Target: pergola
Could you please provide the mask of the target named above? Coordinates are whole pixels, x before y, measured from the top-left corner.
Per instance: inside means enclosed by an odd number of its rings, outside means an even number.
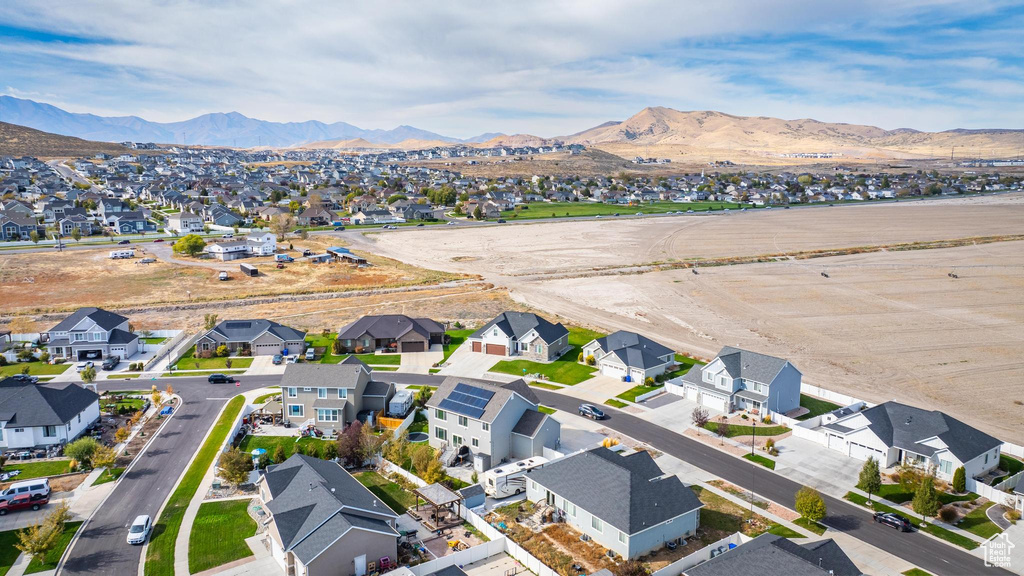
[[[280,400],[273,399],[268,401],[262,406],[256,409],[252,413],[253,417],[260,417],[271,416],[274,425],[280,424],[283,419],[283,407]]]
[[[416,514],[430,530],[437,530],[461,524],[461,507],[462,497],[440,484],[436,483],[420,488],[414,489],[413,493],[416,497]],[[427,517],[423,517],[419,514],[421,498],[431,507],[431,512]],[[457,506],[454,517],[447,522],[442,514],[442,509],[447,513],[452,513],[451,506],[454,502]]]

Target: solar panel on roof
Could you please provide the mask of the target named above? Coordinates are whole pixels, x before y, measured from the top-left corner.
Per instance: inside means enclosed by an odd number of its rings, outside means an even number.
[[[455,391],[489,401],[493,397],[494,392],[481,388],[461,383],[457,383],[454,389]]]
[[[446,410],[473,418],[478,419],[483,415],[485,409],[478,407],[472,406],[451,400],[450,398],[445,398],[439,402],[439,407]]]

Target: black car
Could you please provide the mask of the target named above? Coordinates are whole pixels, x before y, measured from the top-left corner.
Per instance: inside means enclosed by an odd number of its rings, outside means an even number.
[[[422,227],[426,225],[423,223],[419,223],[415,225],[418,227]]]
[[[497,223],[506,223],[506,220],[504,219],[499,219],[498,218]]]
[[[903,532],[912,532],[912,524],[908,519],[898,514],[886,512],[876,512],[873,516],[873,520],[878,523],[894,528]]]
[[[334,228],[334,231],[343,231],[346,229],[345,226],[338,226]]]
[[[118,242],[119,245],[125,245],[130,244],[130,240],[125,239]]]
[[[107,357],[102,364],[102,370],[111,370],[115,368],[120,362],[120,357],[115,355]]]
[[[208,377],[208,382],[212,384],[236,383],[235,377],[233,377],[218,373],[212,374]]]
[[[602,410],[591,404],[581,404],[579,407],[579,415],[596,420],[604,419],[606,416]]]

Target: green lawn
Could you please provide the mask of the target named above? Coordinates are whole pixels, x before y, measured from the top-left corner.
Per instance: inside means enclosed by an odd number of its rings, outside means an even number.
[[[93,482],[93,486],[101,485],[110,482],[115,481],[122,475],[125,470],[122,466],[118,468],[107,469]]]
[[[176,361],[175,366],[176,370],[206,370],[227,369],[226,361],[231,360],[231,368],[247,368],[251,366],[254,358],[248,357],[228,357],[206,358],[198,358],[194,357],[195,348],[193,347],[187,351]]]
[[[876,501],[872,501],[870,504],[873,510],[877,512],[885,512],[896,513],[906,517],[911,517],[912,523],[920,529],[927,532],[932,535],[969,550],[973,550],[980,546],[978,543],[971,539],[936,525],[930,522],[925,526],[920,526],[920,519],[913,516],[909,511],[901,509],[900,510],[887,506]],[[867,498],[858,494],[849,491],[844,498],[854,503],[861,505],[868,505]]]
[[[876,495],[897,504],[912,501],[915,489],[914,486],[903,487],[899,484],[884,484]],[[944,505],[959,501],[968,501],[977,499],[980,495],[973,493],[969,493],[962,495],[949,494],[941,491],[937,491],[938,497],[941,502]]]
[[[783,525],[777,525],[768,531],[769,533],[790,539],[804,538],[805,536]]]
[[[36,478],[53,476],[68,473],[70,460],[67,459],[63,460],[41,461],[38,462],[28,461],[10,461],[1,469],[5,472],[17,470],[21,470],[21,474],[16,477],[16,481],[26,480]]]
[[[563,388],[553,384],[543,382],[533,381],[528,383],[531,386],[549,390],[558,390]]]
[[[56,364],[52,365],[36,361],[30,362],[19,362],[0,367],[0,378],[4,378],[18,374],[20,374],[25,366],[29,367],[29,374],[38,376],[49,375],[57,375],[62,373],[72,366],[72,363]]]
[[[790,429],[784,426],[757,425],[759,426],[746,426],[729,424],[726,437],[731,438],[739,436],[750,436],[753,432],[755,436],[773,436],[784,433]],[[706,429],[717,434],[718,426],[718,422],[710,422],[705,425]]]
[[[1007,474],[993,480],[992,484],[995,485],[1001,482],[1007,478],[1019,472],[1024,469],[1024,462],[1023,462],[1005,454],[1001,454],[999,468],[1007,472]]]
[[[166,372],[161,374],[161,378],[172,377],[194,377],[207,376],[213,374],[217,374],[234,375],[243,374],[246,370],[237,370],[233,369],[231,370],[215,370],[185,371]]]
[[[568,327],[569,333],[568,339],[571,349],[557,360],[550,363],[544,363],[522,360],[500,361],[490,371],[515,375],[532,374],[542,374],[552,381],[567,385],[574,385],[591,378],[596,371],[596,367],[578,363],[578,358],[583,346],[592,340],[605,335],[591,330],[574,327]]]
[[[302,446],[303,450],[307,450],[310,445],[316,446],[317,454],[322,454],[323,445],[327,444],[327,441],[315,438],[305,437],[300,438],[288,436],[269,436],[249,435],[244,438],[239,447],[241,451],[248,452],[254,449],[261,448],[266,449],[271,459],[278,445],[283,446],[286,458],[290,457],[295,451],[297,446]]]
[[[538,405],[538,410],[543,413],[551,415],[555,413],[557,410],[553,408],[551,408],[547,406],[540,405],[539,407]]]
[[[582,201],[584,202],[535,202],[524,205],[522,210],[517,217],[514,210],[501,211],[502,218],[525,219],[538,219],[558,217],[605,216],[611,216],[616,213],[626,216],[632,216],[639,212],[645,214],[657,214],[680,211],[685,212],[691,209],[697,212],[703,212],[709,210],[720,210],[724,208],[736,209],[741,206],[735,203],[703,202],[682,203],[659,201],[637,205],[609,204]]]
[[[272,398],[276,396],[281,396],[281,391],[276,391],[278,392],[274,392],[262,395],[254,399],[253,404],[258,405],[262,404],[266,402]]]
[[[800,406],[809,409],[808,413],[797,418],[799,420],[806,420],[832,411],[841,408],[841,406],[825,400],[802,394],[800,396]]]
[[[339,363],[350,356],[350,354],[333,354],[333,347],[336,338],[337,334],[331,334],[327,336],[320,335],[314,336],[307,336],[306,341],[307,345],[316,348],[323,348],[324,352],[318,362],[326,364],[335,364]],[[380,354],[367,353],[353,355],[366,364],[373,366],[398,366],[401,361],[401,354]]]
[[[665,377],[666,380],[672,379],[686,374],[693,366],[697,365],[701,366],[704,364],[692,358],[677,353],[675,356],[675,360],[679,367],[675,370],[666,374]]]
[[[15,544],[19,541],[17,535],[18,530],[11,530],[9,531],[0,532],[0,576],[5,576],[20,555],[20,551],[15,548]]]
[[[147,551],[145,563],[145,575],[150,576],[174,576],[174,551],[175,543],[185,511],[231,428],[234,421],[244,406],[244,397],[236,395],[227,405],[175,490],[170,496],[162,513],[155,524]]]
[[[257,526],[247,512],[249,500],[236,501],[209,502],[201,504],[193,525],[189,540],[188,556],[190,573],[195,574],[233,561],[252,556],[253,553],[244,540],[255,535]]]
[[[102,410],[108,411],[119,411],[123,406],[132,411],[141,410],[145,400],[138,398],[126,398],[122,396],[120,401],[114,402],[114,397],[110,395],[106,395],[100,398],[100,406]]]
[[[449,330],[445,332],[450,338],[450,343],[444,346],[444,354],[442,363],[447,361],[450,356],[459,346],[463,344],[468,336],[474,332],[474,330],[468,329],[460,329],[456,330]]]
[[[769,469],[775,470],[775,461],[763,456],[756,454],[752,454],[748,453],[744,454],[743,458],[748,460],[759,464]]]
[[[608,399],[604,401],[604,404],[617,408],[624,408],[628,406],[626,403],[615,399]]]
[[[617,398],[631,402],[636,402],[636,397],[643,394],[657,390],[661,387],[655,386],[638,385],[618,395]]]
[[[963,517],[962,521],[956,525],[960,528],[986,539],[1002,532],[997,525],[992,522],[986,515],[986,510],[996,503],[990,502],[978,507]]]
[[[793,521],[795,524],[816,534],[821,535],[826,531],[826,527],[805,517],[800,517]]]
[[[140,341],[148,345],[156,345],[161,344],[167,340],[167,338],[159,337],[150,337],[148,338],[140,338]]]
[[[918,568],[912,568],[901,573],[904,576],[932,576],[932,574],[928,572]]]
[[[403,514],[411,507],[415,505],[415,495],[373,471],[367,471],[356,475],[356,479],[389,507],[398,514]]]
[[[30,574],[47,571],[51,571],[56,569],[57,565],[78,529],[83,523],[81,520],[76,522],[66,522],[64,531],[58,539],[56,545],[45,555],[32,558],[25,571],[25,574]]]

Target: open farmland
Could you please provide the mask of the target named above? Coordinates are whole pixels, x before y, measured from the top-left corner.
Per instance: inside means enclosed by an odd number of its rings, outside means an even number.
[[[1024,216],[1024,196],[1011,195],[972,199],[846,207],[761,211],[715,216],[686,216],[616,222],[607,221],[547,223],[463,230],[428,230],[366,237],[379,253],[431,268],[475,273],[508,289],[515,300],[604,330],[627,329],[641,331],[683,351],[711,357],[723,345],[736,345],[789,358],[803,371],[808,382],[876,401],[896,399],[947,412],[1008,440],[1015,437],[1024,421],[1018,401],[1024,403],[1024,357],[1018,352],[1024,342],[1024,240],[1006,241],[1020,234]],[[947,241],[954,247],[915,249],[909,243]],[[824,248],[850,254],[808,258],[809,253]],[[713,266],[741,256],[765,262]],[[704,261],[699,274],[672,265]],[[986,236],[987,242],[961,241]]]

